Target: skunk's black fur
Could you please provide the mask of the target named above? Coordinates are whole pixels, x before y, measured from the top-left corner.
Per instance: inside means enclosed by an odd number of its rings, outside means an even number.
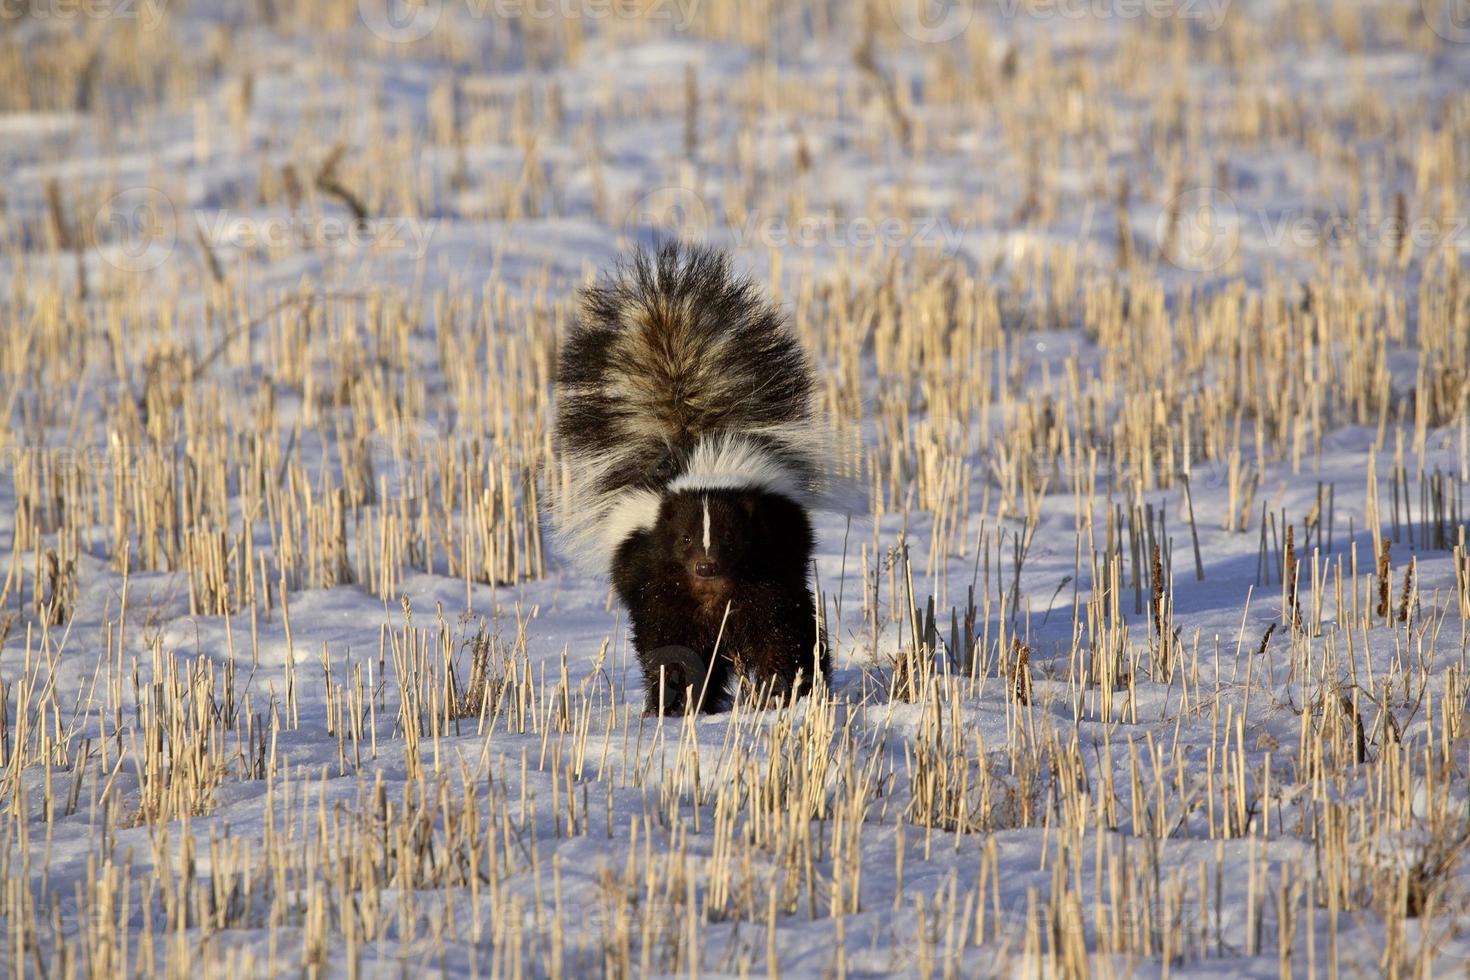
[[[709,249],[672,243],[651,255],[639,249],[611,281],[590,288],[559,356],[557,438],[560,468],[554,509],[560,541],[572,559],[610,573],[617,593],[630,610],[634,643],[645,675],[648,710],[681,711],[691,687],[702,711],[723,708],[736,673],[770,694],[806,693],[817,671],[827,672],[828,655],[807,578],[814,542],[807,508],[820,500],[830,456],[811,406],[813,382],[803,351],[775,307],[750,280],[733,275],[726,257]]]
[[[807,693],[818,670],[825,677],[830,667],[824,636],[819,635],[814,599],[805,579],[814,544],[810,521],[804,509],[789,498],[757,489],[676,492],[663,498],[656,523],[627,537],[614,558],[614,586],[631,615],[633,638],[645,675],[648,711],[683,712],[689,688],[697,710],[720,710],[726,707],[730,677],[742,676],[759,695],[771,701]]]

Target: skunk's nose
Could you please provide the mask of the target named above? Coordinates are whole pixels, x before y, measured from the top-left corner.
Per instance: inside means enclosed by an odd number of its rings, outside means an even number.
[[[704,559],[696,561],[694,568],[696,575],[700,577],[715,577],[719,575],[719,565],[713,560]]]

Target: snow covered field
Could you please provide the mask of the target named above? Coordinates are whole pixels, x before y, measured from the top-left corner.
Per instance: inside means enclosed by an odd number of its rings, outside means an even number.
[[[1470,549],[1470,199],[1470,23],[1455,0],[1294,3],[1247,0],[257,0],[16,0],[0,9],[0,874],[0,961],[9,975],[923,976],[1448,975],[1470,958]],[[819,514],[818,582],[837,655],[827,690],[790,708],[645,720],[638,671],[606,583],[574,573],[544,537],[553,359],[578,288],[627,248],[676,234],[721,245],[780,298],[817,363],[843,466],[869,498],[854,514]]]

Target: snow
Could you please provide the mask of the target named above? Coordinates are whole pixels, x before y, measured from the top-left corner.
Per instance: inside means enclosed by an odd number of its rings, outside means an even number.
[[[395,290],[412,303],[436,290],[564,299],[631,241],[653,241],[651,222],[677,212],[791,304],[805,284],[873,262],[875,235],[903,254],[934,248],[1026,311],[1023,272],[1056,245],[1075,245],[1085,269],[1113,276],[1119,219],[1113,175],[1127,173],[1133,197],[1125,222],[1140,249],[1159,249],[1171,172],[1153,153],[1158,101],[1176,97],[1196,135],[1199,184],[1219,165],[1234,177],[1217,199],[1232,233],[1155,270],[1167,300],[1305,280],[1327,264],[1353,269],[1361,253],[1310,237],[1338,220],[1365,254],[1377,254],[1394,193],[1414,191],[1412,162],[1352,203],[1322,194],[1365,159],[1419,159],[1393,117],[1409,105],[1431,118],[1463,115],[1470,48],[1387,35],[1392,6],[1365,4],[1363,50],[1305,41],[1288,4],[1239,0],[1195,4],[1186,31],[1239,30],[1259,70],[1202,60],[1158,70],[1174,93],[1123,88],[1103,106],[1077,96],[1073,142],[1028,148],[1007,105],[971,116],[921,104],[928,157],[905,158],[878,98],[858,96],[855,11],[819,3],[833,33],[817,37],[806,18],[781,13],[771,51],[680,34],[695,10],[672,4],[667,35],[638,40],[592,17],[579,61],[544,65],[517,28],[475,6],[440,0],[427,49],[374,40],[360,21],[273,32],[223,2],[182,4],[162,21],[184,39],[224,32],[232,52],[196,95],[138,105],[135,124],[110,127],[70,110],[0,113],[6,229],[44,228],[48,181],[96,188],[101,218],[111,193],[161,187],[178,227],[139,251],[134,224],[82,250],[92,295],[138,289],[144,307],[175,291],[203,322],[210,286],[196,231],[258,311],[307,280],[327,291]],[[424,746],[425,783],[395,722],[399,703],[384,634],[446,621],[461,638],[481,619],[503,637],[524,630],[527,661],[544,684],[566,669],[571,691],[618,690],[617,709],[592,696],[589,832],[569,835],[550,804],[524,820],[516,846],[533,856],[497,884],[497,902],[520,902],[521,928],[544,953],[557,915],[567,929],[566,974],[603,971],[602,939],[618,928],[607,885],[635,852],[664,850],[631,873],[650,875],[676,852],[700,869],[717,859],[714,806],[695,807],[680,739],[694,739],[701,794],[735,782],[737,766],[781,745],[777,712],[699,718],[690,731],[640,720],[637,667],[606,585],[553,554],[546,578],[495,587],[444,574],[411,573],[393,603],[356,584],[291,592],[288,611],[191,616],[185,575],[136,571],[125,578],[90,544],[79,559],[80,592],[50,680],[72,726],[101,742],[100,652],[126,601],[120,661],[151,683],[154,637],[168,654],[236,667],[236,696],[266,716],[294,684],[299,725],[272,740],[279,780],[224,779],[209,810],[183,821],[120,827],[101,840],[86,802],[109,774],[93,759],[76,813],[46,817],[47,782],[70,788],[71,772],[25,769],[0,807],[22,814],[0,847],[8,882],[59,898],[63,937],[80,937],[89,913],[74,900],[102,850],[130,855],[135,901],[192,834],[195,880],[217,874],[210,840],[248,841],[257,861],[290,821],[358,811],[377,781],[395,803],[424,785],[509,800],[551,801],[567,784],[550,766],[545,732],[477,734],[474,718]],[[1155,863],[1164,877],[1210,875],[1212,923],[1193,905],[1170,910],[1213,947],[1177,961],[1103,951],[1089,934],[1090,970],[1134,975],[1277,976],[1277,898],[1256,896],[1252,865],[1313,869],[1317,843],[1291,825],[1301,812],[1289,766],[1317,681],[1288,676],[1284,635],[1256,654],[1269,625],[1282,620],[1279,577],[1259,585],[1257,532],[1226,532],[1228,465],[1218,457],[1194,464],[1191,488],[1206,578],[1196,582],[1182,494],[1173,488],[1144,495],[1168,516],[1177,619],[1193,666],[1168,683],[1139,680],[1131,716],[1068,682],[1073,603],[1091,595],[1076,573],[1075,506],[1064,479],[1047,495],[1018,586],[1035,676],[1031,716],[1077,740],[1088,781],[1127,784],[1142,752],[1146,811],[1156,787],[1147,752],[1181,753],[1195,807],[1167,798],[1164,840],[1148,834],[1124,787],[1117,830],[1095,823],[1071,885],[1087,907],[1106,890],[1101,854]],[[904,632],[886,623],[875,660],[861,603],[860,543],[911,543],[916,580],[929,565],[932,515],[917,511],[881,517],[819,513],[817,574],[827,593],[846,597],[834,634],[833,725],[885,781],[865,812],[854,909],[781,911],[775,922],[713,919],[700,924],[703,974],[769,973],[774,948],[781,976],[1038,974],[1054,967],[1035,944],[1051,927],[1032,919],[1030,894],[1050,895],[1063,836],[1047,825],[958,833],[905,820],[926,706],[890,701],[883,687]],[[1135,34],[1168,30],[1118,14],[1112,4],[957,5],[989,39],[897,46],[879,56],[918,102],[936,57],[1048,59],[1057,85],[1077,73],[1110,73]],[[391,881],[378,893],[384,908],[419,917],[359,951],[369,975],[514,973],[490,936],[492,915],[464,886],[402,895]],[[1276,460],[1263,473],[1255,504],[1299,519],[1331,484],[1338,500],[1332,561],[1354,550],[1365,574],[1374,560],[1363,501],[1370,456],[1387,500],[1391,457],[1373,427],[1340,423],[1296,467]],[[1452,553],[1416,550],[1418,591],[1424,606],[1450,609],[1433,634],[1391,625],[1337,635],[1354,670],[1382,674],[1429,651],[1433,714],[1398,712],[1406,744],[1441,724],[1447,670],[1464,670],[1466,626],[1455,608]],[[689,65],[710,101],[774,74],[808,83],[813,101],[841,107],[807,120],[774,106],[743,149],[734,132],[702,133],[698,163],[684,160],[683,85]],[[320,883],[305,881],[278,895],[291,921],[183,931],[186,955],[159,938],[157,955],[222,971],[230,954],[295,973]],[[261,173],[318,158],[338,140],[353,148],[353,176],[392,217],[360,231],[337,203],[323,198],[316,221],[251,201]],[[1203,786],[1225,725],[1244,716],[1245,758],[1282,781],[1267,834],[1211,841]],[[1018,799],[1009,743],[1018,709],[992,662],[952,723]],[[29,555],[17,553],[15,461],[0,479],[0,567],[25,566],[25,586],[11,598],[23,625],[0,647],[13,727],[28,644],[39,650]],[[1387,928],[1374,912],[1338,916],[1307,902],[1291,969],[1305,973],[1310,941],[1320,970],[1331,935],[1343,964],[1374,973]],[[380,687],[374,755],[341,765],[324,668],[339,684],[361,666]],[[1440,222],[1395,283],[1411,338],[1386,354],[1396,391],[1416,384],[1418,289],[1432,256],[1470,250],[1470,231]],[[42,282],[71,289],[77,261],[22,230],[0,258],[10,308]],[[1095,369],[1104,355],[1074,323],[1018,336],[1027,385],[1056,384],[1070,358]],[[985,941],[951,957],[923,913],[952,889],[961,898],[981,880],[998,923]],[[1233,139],[1244,105],[1281,102],[1328,121],[1311,146],[1284,130],[1266,145]],[[554,85],[568,121],[548,134],[504,132],[473,116],[473,104],[546,98]],[[1464,871],[1455,871],[1437,921],[1436,971],[1470,957]],[[435,89],[454,83],[470,141],[460,148],[430,139]],[[975,452],[967,540],[1021,523],[981,512],[995,449]],[[447,412],[385,440],[462,448],[474,426]],[[942,610],[961,601],[978,562],[972,550],[924,580]],[[1461,474],[1463,427],[1431,429],[1424,469]],[[1438,792],[1467,810],[1463,766],[1449,790],[1419,781],[1407,789],[1409,814],[1424,821]],[[540,167],[545,197],[507,214],[505,189]],[[811,179],[743,169],[793,157],[802,144],[817,162]],[[1040,219],[1019,218],[1036,167],[1058,206]],[[840,873],[835,821],[815,829],[824,881]],[[766,207],[743,217],[727,210],[744,180],[764,186]],[[356,975],[346,938],[333,929],[325,974]],[[419,187],[381,187],[373,172],[408,157]],[[116,797],[137,804],[140,777],[132,761],[115,771]],[[1377,840],[1383,862],[1403,861],[1418,837]],[[798,193],[818,219],[792,227],[780,206]],[[306,431],[301,452],[331,474],[330,448]],[[635,936],[631,963],[678,973],[650,950]],[[256,366],[224,362],[217,370],[243,386],[258,382]],[[655,826],[665,790],[678,797],[679,826]],[[1378,128],[1350,125],[1352,105],[1379,105]],[[920,216],[885,230],[862,222],[891,210]],[[433,46],[446,35],[483,59],[456,60]],[[18,432],[25,389],[0,395]],[[1253,947],[1248,909],[1263,907],[1263,946]],[[943,219],[982,199],[991,219]],[[612,112],[652,93],[663,111]],[[774,859],[756,858],[759,885],[775,887]],[[391,495],[414,475],[380,466]],[[254,92],[242,120],[233,115],[246,76]],[[680,923],[685,895],[668,893],[668,921]],[[432,350],[435,311],[424,310],[423,349]],[[126,923],[136,951],[145,927],[137,910]],[[867,365],[864,404],[876,404],[880,388]],[[1134,643],[1148,633],[1147,617],[1128,614]],[[740,122],[706,108],[697,125]],[[203,339],[199,323],[182,323],[181,342]],[[47,428],[56,445],[68,440],[65,418]],[[4,936],[5,962],[31,968]],[[728,754],[736,728],[753,756]],[[1325,626],[1339,622],[1329,585]],[[1303,608],[1317,598],[1303,569]],[[283,846],[308,848],[305,826]],[[1342,4],[1305,5],[1320,19]]]

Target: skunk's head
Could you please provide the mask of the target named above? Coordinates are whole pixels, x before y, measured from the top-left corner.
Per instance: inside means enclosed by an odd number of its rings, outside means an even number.
[[[804,579],[812,545],[810,522],[802,508],[787,497],[755,488],[727,489],[684,489],[664,495],[653,531],[662,560],[677,567],[695,597],[703,604],[723,607],[740,582],[795,576]]]
[[[752,551],[760,532],[758,494],[723,490],[698,491],[690,490],[667,495],[662,502],[656,530],[664,559],[680,569],[694,594],[703,602],[723,604],[731,595],[734,584],[750,568]]]

